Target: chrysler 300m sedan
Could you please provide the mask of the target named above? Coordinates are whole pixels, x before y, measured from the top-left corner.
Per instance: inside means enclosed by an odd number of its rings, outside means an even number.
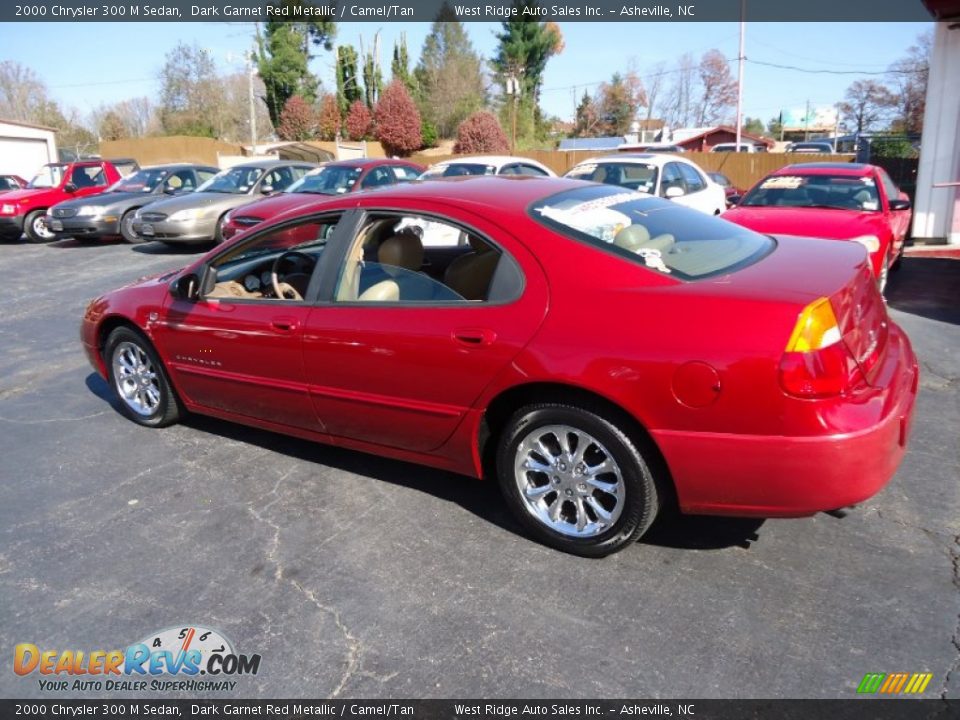
[[[769,237],[665,200],[607,185],[556,179],[483,177],[414,183],[302,205],[226,242],[182,270],[144,280],[91,301],[82,323],[82,342],[96,370],[108,381],[124,414],[143,426],[164,427],[193,412],[478,477],[496,477],[509,507],[531,535],[557,548],[586,556],[607,555],[638,539],[665,507],[700,514],[796,517],[855,504],[877,493],[894,475],[905,449],[918,383],[917,363],[907,336],[891,321],[873,280],[865,249],[860,244]],[[422,227],[446,225],[448,244],[423,247]]]

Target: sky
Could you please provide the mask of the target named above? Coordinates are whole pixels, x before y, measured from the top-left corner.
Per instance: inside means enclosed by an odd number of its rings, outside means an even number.
[[[209,49],[221,71],[243,70],[243,54],[253,46],[253,26],[248,23],[141,23],[0,23],[1,59],[17,61],[33,69],[47,85],[54,99],[86,116],[98,105],[144,95],[157,99],[159,87],[157,76],[166,55],[180,41]],[[798,67],[808,72],[746,63],[744,83],[744,115],[768,121],[784,109],[835,105],[852,81],[881,72],[902,55],[932,23],[746,23],[745,55],[749,60]],[[572,120],[576,99],[615,73],[634,67],[641,76],[659,61],[671,66],[687,51],[697,57],[715,47],[728,58],[737,58],[739,23],[559,23],[566,44],[562,54],[550,60],[545,73],[541,103],[546,114]],[[388,77],[393,44],[404,32],[413,66],[429,29],[429,23],[339,23],[336,43],[370,47],[379,30],[384,76]],[[475,50],[487,59],[495,53],[498,23],[465,23]],[[334,90],[334,54],[321,49],[310,65],[328,90]],[[737,62],[733,60],[730,67],[736,76]]]

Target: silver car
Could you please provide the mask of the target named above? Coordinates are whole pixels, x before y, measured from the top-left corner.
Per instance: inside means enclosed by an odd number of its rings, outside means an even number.
[[[157,240],[167,243],[205,243],[222,241],[222,227],[226,213],[235,208],[286,188],[319,165],[297,161],[255,161],[234,166],[222,171],[200,186],[194,193],[155,202],[137,211],[132,224],[133,233],[145,240]]]

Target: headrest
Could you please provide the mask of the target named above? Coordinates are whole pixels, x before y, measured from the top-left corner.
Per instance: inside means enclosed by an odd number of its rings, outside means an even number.
[[[419,271],[422,266],[424,252],[422,243],[415,233],[400,233],[387,238],[378,246],[378,262],[384,265],[392,265],[415,271]]]

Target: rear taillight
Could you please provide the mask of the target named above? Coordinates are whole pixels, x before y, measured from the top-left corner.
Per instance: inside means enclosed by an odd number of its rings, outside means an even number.
[[[846,348],[833,308],[828,298],[821,298],[803,308],[780,361],[779,378],[782,389],[788,394],[805,398],[818,398],[839,395],[847,391],[860,376],[856,361]]]

